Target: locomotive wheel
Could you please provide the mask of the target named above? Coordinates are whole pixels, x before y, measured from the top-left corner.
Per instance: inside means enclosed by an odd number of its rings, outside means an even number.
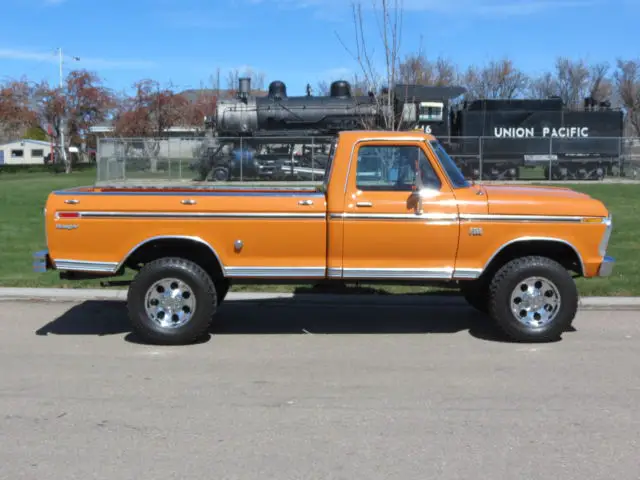
[[[214,169],[213,174],[213,180],[222,182],[223,181],[227,181],[229,178],[229,170],[226,168],[222,167],[218,167]]]

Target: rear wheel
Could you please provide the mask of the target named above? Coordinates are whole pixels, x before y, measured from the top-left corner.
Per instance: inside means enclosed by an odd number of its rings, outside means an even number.
[[[144,341],[157,344],[177,345],[193,343],[208,330],[218,305],[216,288],[210,276],[198,265],[193,262],[179,258],[161,258],[145,265],[140,271],[131,284],[128,293],[128,310],[133,329]]]
[[[513,260],[504,265],[492,279],[489,292],[489,313],[496,323],[512,340],[522,342],[547,342],[559,339],[564,331],[570,326],[577,312],[579,296],[575,282],[568,271],[557,262],[545,257],[531,256]]]

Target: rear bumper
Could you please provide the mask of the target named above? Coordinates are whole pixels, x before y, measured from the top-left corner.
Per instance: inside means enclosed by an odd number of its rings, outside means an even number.
[[[43,273],[48,270],[52,270],[55,268],[53,264],[49,255],[49,251],[45,249],[34,253],[33,256],[33,271],[39,273]]]
[[[599,267],[598,272],[598,277],[607,277],[611,275],[613,271],[615,264],[615,259],[610,256],[605,256],[602,262]]]

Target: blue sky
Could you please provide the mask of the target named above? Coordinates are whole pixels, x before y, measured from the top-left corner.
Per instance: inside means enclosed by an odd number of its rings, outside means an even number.
[[[67,55],[80,57],[80,62],[67,61],[65,70],[81,66],[99,73],[112,89],[127,90],[136,79],[151,78],[183,88],[197,88],[203,83],[208,86],[218,67],[222,70],[222,88],[226,87],[225,73],[231,69],[249,67],[265,73],[267,83],[278,78],[286,83],[290,94],[302,94],[307,81],[314,86],[321,80],[329,81],[358,72],[358,66],[337,39],[336,32],[350,45],[354,44],[353,24],[348,0],[110,0],[99,2],[92,0],[3,0],[2,28],[0,32],[0,76],[4,79],[26,75],[31,79],[57,81],[58,71],[55,49],[61,45]],[[463,67],[508,55],[525,71],[534,74],[551,67],[556,56],[563,55],[613,63],[617,57],[633,58],[640,56],[637,21],[640,16],[640,0],[421,0],[404,0],[402,53],[417,51],[422,38],[422,48],[430,57],[445,56]],[[371,45],[381,54],[381,45],[372,19]],[[372,0],[362,0],[363,7],[369,7]]]

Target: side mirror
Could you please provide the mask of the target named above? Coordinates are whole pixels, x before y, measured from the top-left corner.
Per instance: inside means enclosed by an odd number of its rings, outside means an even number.
[[[411,196],[415,201],[415,214],[420,216],[423,212],[422,192],[421,190],[423,189],[417,189],[417,188],[412,191]]]

